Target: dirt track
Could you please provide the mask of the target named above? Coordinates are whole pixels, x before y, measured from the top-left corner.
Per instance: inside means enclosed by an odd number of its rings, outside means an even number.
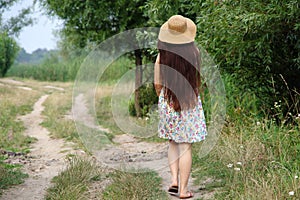
[[[24,183],[11,188],[5,191],[0,200],[19,200],[44,199],[45,191],[51,184],[51,179],[64,169],[65,161],[65,156],[70,153],[77,154],[82,154],[82,151],[72,149],[72,143],[67,143],[61,139],[53,139],[49,137],[49,131],[40,125],[43,120],[41,113],[44,108],[43,104],[50,95],[42,95],[34,105],[32,112],[18,118],[24,122],[26,129],[25,134],[37,138],[37,141],[32,145],[30,154],[24,158],[15,159],[10,161],[24,164],[24,171],[30,175]],[[125,134],[114,137],[114,141],[116,145],[110,146],[94,154],[99,162],[103,163],[109,167],[116,168],[121,165],[146,168],[157,171],[163,180],[162,186],[165,191],[168,188],[170,179],[170,173],[167,164],[167,143],[149,143],[141,141],[129,135]],[[92,119],[88,112],[83,98],[76,98],[75,108],[76,112],[80,112],[84,124],[89,127],[102,130],[104,129],[91,123]],[[191,178],[189,184],[192,191],[194,191],[195,199],[200,198],[207,199],[211,197],[211,193],[200,193],[197,186],[193,186],[193,182]],[[2,84],[8,84],[11,86],[30,91],[32,88],[28,87],[24,87],[22,82],[6,79],[5,81],[1,80]],[[170,196],[170,199],[178,199],[177,197]],[[58,88],[59,91],[63,91],[63,88]],[[50,86],[48,88],[54,88]]]

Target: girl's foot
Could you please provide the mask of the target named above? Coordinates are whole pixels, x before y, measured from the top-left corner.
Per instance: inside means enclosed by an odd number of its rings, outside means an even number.
[[[179,198],[182,199],[188,199],[193,197],[193,193],[189,191],[187,191],[185,195],[180,195]]]

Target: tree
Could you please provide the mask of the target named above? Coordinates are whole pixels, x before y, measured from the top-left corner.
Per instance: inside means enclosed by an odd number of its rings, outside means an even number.
[[[0,77],[4,77],[6,73],[13,63],[17,53],[19,49],[17,44],[15,40],[14,41],[13,36],[18,36],[18,35],[23,27],[32,24],[32,19],[28,17],[30,10],[29,8],[23,9],[17,16],[13,17],[12,17],[6,21],[2,21],[2,13],[8,8],[18,1],[19,0],[0,0]]]
[[[64,21],[64,27],[62,31],[63,37],[68,43],[68,46],[73,45],[71,46],[82,48],[86,47],[89,43],[95,43],[97,44],[106,39],[114,35],[123,31],[139,27],[143,27],[147,24],[148,18],[144,14],[143,10],[144,0],[127,0],[109,1],[101,0],[97,1],[87,0],[84,1],[70,0],[59,1],[55,0],[40,0],[41,3],[47,11],[49,15],[56,15]],[[142,66],[143,51],[139,49],[136,49],[133,54],[135,58],[136,70],[136,86],[142,85],[142,75],[143,71]],[[135,96],[135,105],[138,117],[140,114],[140,107],[138,103],[139,95],[138,89],[136,89]]]
[[[19,49],[18,46],[14,40],[6,34],[4,33],[0,34],[0,77],[4,77],[6,73],[10,67],[13,63],[17,53]]]
[[[240,1],[229,0],[229,1],[212,1],[204,3],[201,9],[195,10],[199,15],[197,22],[199,33],[198,41],[214,54],[223,71],[232,75],[243,90],[252,90],[261,100],[261,104],[269,108],[273,106],[275,101],[286,99],[290,105],[296,106],[293,96],[300,91],[300,85],[299,81],[300,77],[300,14],[299,10],[300,2],[296,0],[292,0],[274,1],[270,0],[266,1],[262,0]],[[300,109],[295,107],[290,109]],[[296,92],[291,95],[294,90]]]

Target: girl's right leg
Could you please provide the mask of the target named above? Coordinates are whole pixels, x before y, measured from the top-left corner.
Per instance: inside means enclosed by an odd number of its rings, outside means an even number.
[[[191,170],[192,162],[192,149],[191,147],[192,145],[188,143],[180,143],[179,145],[178,143],[180,157],[179,160],[180,179],[180,194],[179,192],[180,197],[190,197],[192,196],[192,192],[188,192],[187,185],[188,187],[188,182]]]

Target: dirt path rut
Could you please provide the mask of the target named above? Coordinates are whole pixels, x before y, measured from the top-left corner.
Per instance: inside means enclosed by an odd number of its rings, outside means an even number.
[[[63,140],[59,139],[52,139],[50,138],[48,130],[39,125],[43,120],[41,113],[44,109],[43,103],[45,102],[49,95],[44,95],[34,104],[33,111],[26,115],[19,117],[19,120],[23,121],[26,128],[26,130],[24,134],[33,137],[38,140],[34,143],[33,143],[31,151],[29,155],[27,156],[28,160],[23,160],[24,167],[25,173],[29,173],[29,178],[27,178],[23,184],[16,186],[4,191],[4,194],[0,198],[2,200],[39,200],[43,199],[45,195],[45,191],[50,185],[51,179],[64,169],[65,162],[64,161],[65,156],[72,151],[71,144],[67,145]]]
[[[137,169],[148,169],[156,171],[162,179],[162,188],[165,192],[167,190],[170,184],[171,177],[170,172],[168,165],[167,153],[168,149],[168,142],[164,143],[151,143],[140,140],[131,135],[127,134],[118,135],[113,139],[114,145],[107,146],[107,147],[100,151],[93,152],[94,155],[100,163],[105,165],[110,168],[119,169],[124,169],[124,167],[128,169],[132,168]],[[90,124],[96,120],[89,114],[86,103],[82,95],[78,95],[75,99],[73,111],[80,112],[80,118],[82,123],[89,127],[93,127],[103,131],[104,129],[99,126],[94,125]],[[201,193],[199,190],[199,186],[193,184],[193,180],[191,177],[189,180],[189,186],[190,190],[194,192],[194,198],[190,199],[207,199],[210,195]],[[171,196],[170,194],[169,199],[173,200],[180,199],[176,196]]]

